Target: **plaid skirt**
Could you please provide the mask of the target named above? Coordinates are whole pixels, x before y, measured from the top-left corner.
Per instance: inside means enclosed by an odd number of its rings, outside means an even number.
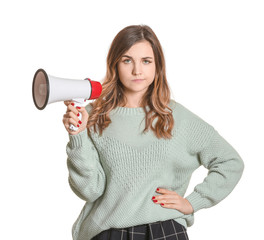
[[[185,227],[174,220],[170,219],[171,220],[162,221],[146,224],[125,228],[111,228],[107,230],[103,231],[91,239],[94,240],[165,240],[163,239],[170,240],[189,240],[187,233],[187,231]]]

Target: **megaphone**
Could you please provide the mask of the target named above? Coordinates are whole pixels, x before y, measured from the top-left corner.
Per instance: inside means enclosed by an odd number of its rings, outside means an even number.
[[[101,95],[102,89],[101,83],[97,81],[93,81],[87,77],[85,80],[67,79],[56,77],[49,75],[42,69],[38,69],[35,73],[33,80],[32,89],[33,100],[35,105],[37,109],[42,110],[49,104],[60,101],[72,100],[75,104],[75,106],[79,106],[81,107],[86,105],[86,100],[96,99]],[[71,124],[69,128],[75,132],[78,128]],[[79,118],[81,121],[82,116],[79,112]]]

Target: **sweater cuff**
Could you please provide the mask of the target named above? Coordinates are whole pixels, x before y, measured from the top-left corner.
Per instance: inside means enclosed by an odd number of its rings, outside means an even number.
[[[73,135],[69,134],[69,142],[72,148],[76,148],[80,147],[84,145],[85,142],[86,144],[88,140],[89,142],[88,132],[87,134],[87,129],[84,130],[79,133],[75,135]]]
[[[206,208],[207,207],[205,202],[206,200],[202,198],[200,194],[194,191],[192,193],[185,198],[186,199],[189,201],[192,206],[194,210],[194,213],[203,208]]]

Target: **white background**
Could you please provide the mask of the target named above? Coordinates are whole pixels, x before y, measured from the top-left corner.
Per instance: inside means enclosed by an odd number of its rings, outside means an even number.
[[[250,0],[192,1],[157,1],[153,0],[113,1],[85,1],[31,0],[18,1],[10,0],[0,2],[0,31],[1,117],[1,166],[0,181],[1,187],[0,222],[0,239],[16,239],[38,240],[55,239],[71,240],[71,225],[79,214],[84,203],[69,189],[66,162],[66,145],[68,141],[68,135],[62,123],[62,117],[66,109],[62,102],[49,104],[43,111],[36,110],[32,98],[32,82],[35,71],[39,68],[44,68],[50,75],[67,78],[82,79],[88,77],[99,81],[104,77],[106,69],[106,56],[112,40],[121,29],[132,24],[145,24],[150,26],[157,35],[163,47],[166,59],[167,75],[172,93],[172,98],[179,102],[209,123],[238,151],[245,163],[245,170],[240,182],[231,194],[216,206],[198,211],[195,215],[195,224],[187,230],[190,240],[255,239],[263,239],[263,166],[263,129],[264,118],[263,114],[264,46],[264,13],[263,1]],[[196,184],[200,183],[207,174],[207,170],[202,167],[194,172],[186,195],[190,193]]]

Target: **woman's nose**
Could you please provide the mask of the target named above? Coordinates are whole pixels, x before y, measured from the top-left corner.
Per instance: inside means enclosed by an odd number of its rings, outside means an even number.
[[[139,63],[135,63],[133,67],[133,73],[134,75],[138,75],[142,73],[141,64]]]

